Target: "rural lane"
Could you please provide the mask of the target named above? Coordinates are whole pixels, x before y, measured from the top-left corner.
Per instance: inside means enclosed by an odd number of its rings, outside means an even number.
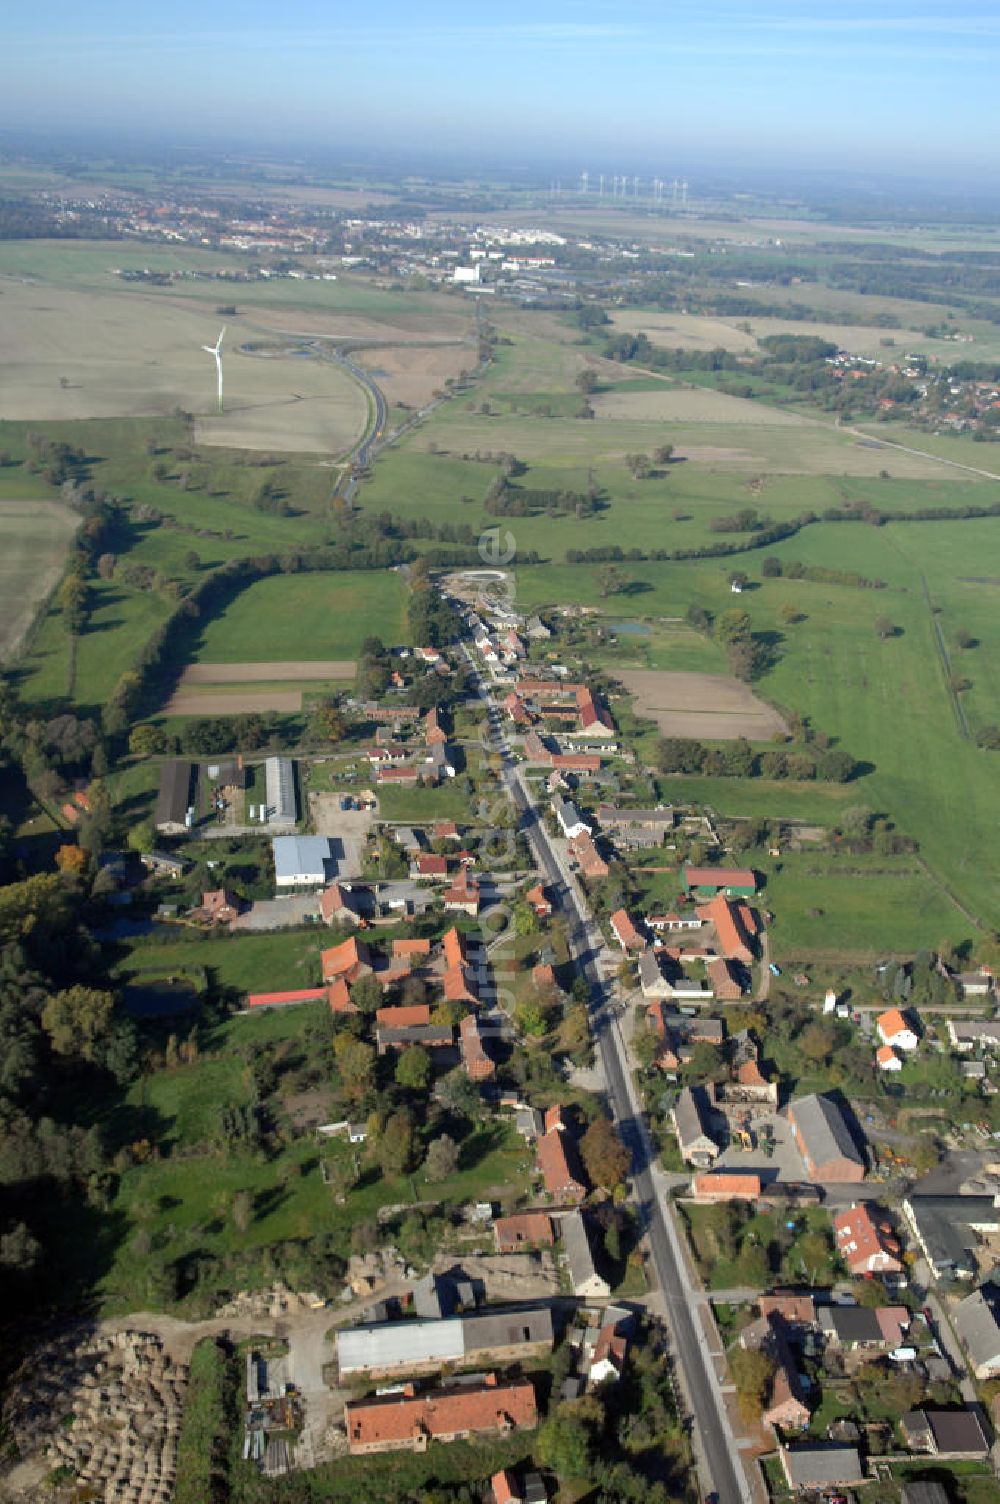
[[[590,987],[590,1016],[612,1107],[622,1137],[632,1156],[632,1198],[638,1205],[641,1226],[646,1235],[664,1303],[680,1374],[692,1416],[698,1462],[706,1494],[714,1492],[720,1504],[750,1504],[752,1495],[729,1420],[703,1327],[695,1314],[697,1295],[668,1196],[669,1180],[660,1167],[632,1079],[609,988],[599,972],[596,959],[604,947],[603,937],[577,881],[559,856],[541,820],[522,770],[514,763],[496,703],[467,647],[463,647],[488,718],[490,739],[500,754],[504,785],[521,818],[521,827],[540,869],[570,921],[570,951]]]

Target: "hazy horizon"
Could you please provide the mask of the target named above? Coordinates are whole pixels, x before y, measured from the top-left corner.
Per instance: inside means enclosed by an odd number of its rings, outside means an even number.
[[[733,170],[764,163],[799,171],[974,177],[996,174],[990,101],[1000,61],[1000,16],[991,0],[959,0],[950,8],[923,0],[879,0],[873,7],[854,0],[773,0],[760,5],[679,0],[668,8],[642,0],[625,0],[612,14],[591,2],[513,1],[497,19],[473,16],[467,6],[432,0],[415,22],[412,8],[387,0],[371,24],[354,13],[337,25],[319,0],[300,0],[290,17],[256,1],[219,0],[208,18],[203,6],[180,0],[165,16],[139,13],[123,0],[96,0],[84,14],[67,0],[52,0],[6,23],[7,77],[0,124],[5,131],[107,133],[127,141],[156,135],[209,148],[253,145],[338,152],[406,152],[591,169],[675,173],[710,167]]]

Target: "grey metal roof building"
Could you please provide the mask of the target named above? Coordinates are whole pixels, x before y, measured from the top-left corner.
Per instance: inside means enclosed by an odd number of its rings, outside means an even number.
[[[947,1492],[942,1484],[935,1480],[917,1479],[903,1483],[901,1493],[901,1504],[951,1504]]]
[[[1000,1212],[993,1197],[952,1195],[932,1196],[913,1195],[903,1203],[903,1209],[920,1247],[937,1278],[949,1275],[970,1279],[975,1276],[977,1264],[975,1254],[978,1232],[995,1232],[1000,1230]]]
[[[336,1340],[338,1368],[342,1379],[352,1374],[396,1369],[404,1371],[431,1365],[437,1366],[463,1361],[465,1350],[462,1319],[457,1317],[440,1320],[407,1320],[353,1328],[338,1332]]]
[[[673,807],[651,808],[626,808],[601,803],[597,810],[597,818],[603,827],[616,827],[633,825],[651,827],[661,829],[672,829],[676,822],[676,812]]]
[[[884,1346],[885,1340],[876,1312],[872,1308],[857,1306],[828,1305],[820,1307],[817,1313],[820,1327],[830,1340],[846,1346],[875,1344]]]
[[[816,1094],[811,1094],[790,1103],[789,1113],[808,1172],[814,1179],[862,1179],[864,1171],[864,1163],[840,1109],[830,1098]]]
[[[361,1326],[337,1332],[337,1362],[342,1379],[353,1374],[383,1375],[439,1368],[447,1364],[474,1363],[494,1355],[509,1359],[551,1349],[554,1338],[551,1311],[547,1308],[529,1309],[506,1307],[441,1319],[404,1320]]]
[[[577,1296],[604,1297],[610,1295],[610,1286],[597,1271],[584,1214],[578,1210],[564,1215],[559,1222],[559,1230],[574,1292]]]
[[[295,824],[297,809],[296,802],[294,764],[290,758],[274,756],[265,760],[266,803],[270,812],[269,823],[282,824]]]
[[[1000,1373],[1000,1321],[998,1317],[998,1292],[995,1286],[986,1285],[961,1301],[954,1313],[955,1324],[968,1353],[977,1379],[987,1379]]]
[[[830,1445],[826,1446],[801,1446],[780,1449],[781,1461],[789,1486],[794,1489],[812,1489],[860,1483],[865,1479],[865,1472],[858,1449],[850,1446]]]
[[[276,882],[279,887],[298,887],[311,886],[325,883],[331,874],[329,870],[332,859],[330,841],[326,836],[274,836],[272,843]]]
[[[690,1088],[684,1087],[672,1109],[672,1117],[682,1157],[696,1164],[711,1163],[720,1154],[720,1145],[708,1131],[708,1103],[702,1087]]]
[[[185,818],[191,799],[193,764],[188,761],[172,760],[161,765],[159,787],[153,822],[156,829],[164,833],[182,833],[185,829]]]

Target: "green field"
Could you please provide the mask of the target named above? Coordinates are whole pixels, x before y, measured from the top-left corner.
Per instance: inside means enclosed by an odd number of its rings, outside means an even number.
[[[911,861],[880,859],[864,871],[864,864],[850,858],[824,860],[802,853],[785,856],[767,878],[765,903],[778,916],[770,932],[771,957],[782,963],[828,955],[860,962],[879,961],[890,955],[908,956],[920,950],[970,938],[970,923],[955,906],[945,900],[938,884]]]
[[[863,572],[888,581],[888,589],[877,591],[783,579],[759,581],[759,555],[742,561],[761,586],[740,597],[756,630],[776,633],[777,665],[759,681],[758,692],[781,708],[808,715],[819,730],[837,737],[871,771],[837,791],[776,789],[772,814],[817,819],[825,805],[847,801],[889,814],[917,843],[932,873],[971,913],[991,924],[1000,923],[1000,860],[989,837],[1000,779],[1000,762],[967,741],[958,723],[934,635],[934,617],[924,595],[921,574],[927,575],[932,601],[942,600],[942,619],[950,632],[969,618],[971,631],[983,631],[983,646],[960,656],[975,684],[970,709],[982,722],[1000,719],[989,656],[989,608],[964,611],[990,587],[964,587],[957,579],[983,573],[983,558],[996,557],[996,521],[893,525],[876,530],[860,525],[818,525],[769,551],[779,557]],[[732,605],[723,568],[715,560],[680,564],[623,564],[626,579],[640,586],[644,611],[681,616],[693,601],[717,613]],[[616,611],[616,604],[602,601],[595,568],[519,568],[516,601],[523,610],[568,598]],[[750,814],[768,814],[767,802],[752,782],[728,790],[725,780],[716,780],[711,793],[717,807]],[[896,637],[881,642],[873,626],[878,615],[887,615],[900,630]],[[805,620],[788,627],[778,614],[785,603],[797,607]]]
[[[217,663],[327,659],[357,659],[366,636],[379,635],[388,645],[409,643],[404,585],[396,571],[367,571],[279,575],[258,581],[236,596],[220,615],[205,624],[196,653],[199,661]]]
[[[169,613],[170,605],[159,594],[131,589],[115,582],[91,581],[92,603],[87,629],[76,641],[75,676],[71,682],[72,648],[57,605],[49,611],[31,640],[30,650],[18,669],[18,691],[27,703],[52,702],[68,696],[83,710],[96,714],[109,698],[120,675],[131,666],[138,648]]]
[[[78,519],[65,507],[56,502],[25,497],[9,498],[0,489],[0,663],[11,657],[23,641],[43,600],[59,580]]]
[[[214,985],[241,997],[250,991],[284,990],[319,985],[319,956],[326,943],[325,932],[314,933],[291,930],[260,934],[216,935],[186,932],[188,936],[171,943],[138,943],[130,949],[126,960],[121,963],[122,973],[159,971],[162,975],[172,968],[202,967],[209,972]],[[286,1018],[289,1014],[271,1014],[271,1019]]]

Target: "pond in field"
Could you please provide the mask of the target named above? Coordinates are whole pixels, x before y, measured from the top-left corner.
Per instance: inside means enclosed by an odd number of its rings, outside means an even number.
[[[634,622],[612,623],[609,630],[618,635],[641,636],[650,636],[651,629],[645,624]]]
[[[168,1017],[190,1012],[200,1002],[200,992],[192,982],[179,978],[163,978],[124,987],[124,1001],[126,1010],[131,1018],[147,1018]]]

